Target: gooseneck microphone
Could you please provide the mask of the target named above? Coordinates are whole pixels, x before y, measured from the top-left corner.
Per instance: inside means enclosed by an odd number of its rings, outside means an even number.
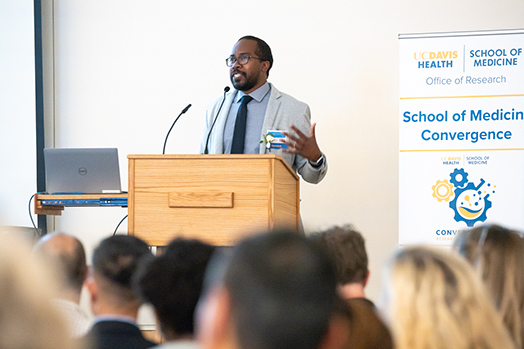
[[[163,148],[163,150],[162,154],[165,154],[165,150],[167,142],[169,135],[175,124],[181,116],[182,114],[186,113],[188,109],[193,105],[190,104],[186,106],[177,117],[173,123],[166,136]]]
[[[214,119],[211,127],[209,131],[207,136],[205,150],[204,154],[208,154],[208,145],[211,133],[220,113],[220,112],[225,100],[226,94],[230,89],[229,85],[224,88],[224,93],[222,101]]]

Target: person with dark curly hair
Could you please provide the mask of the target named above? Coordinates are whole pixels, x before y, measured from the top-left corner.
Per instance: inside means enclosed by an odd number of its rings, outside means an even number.
[[[143,300],[153,306],[158,321],[158,325],[167,343],[157,347],[165,349],[187,349],[198,348],[198,344],[194,339],[194,312],[201,293],[206,267],[216,247],[195,239],[177,238],[171,241],[161,255],[146,262],[139,270],[134,280],[135,287]]]

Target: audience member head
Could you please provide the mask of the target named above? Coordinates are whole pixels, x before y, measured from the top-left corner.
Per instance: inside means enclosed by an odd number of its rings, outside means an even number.
[[[365,241],[361,234],[353,229],[349,224],[341,227],[337,226],[330,228],[330,229],[314,235],[313,238],[326,248],[329,254],[333,259],[336,267],[338,284],[342,287],[340,289],[344,298],[365,297],[364,288],[367,283],[369,275],[368,264],[368,258],[365,246]]]
[[[386,320],[390,325],[395,342],[395,347],[400,349],[415,348],[512,348],[513,345],[508,334],[489,299],[481,281],[468,264],[458,256],[449,252],[422,247],[410,247],[397,252],[386,270],[383,300]]]
[[[87,286],[91,295],[91,304],[94,315],[109,314],[119,314],[134,317],[136,318],[139,307],[141,303],[140,299],[133,289],[131,283],[132,278],[141,262],[147,257],[152,257],[147,244],[140,239],[130,235],[115,235],[102,241],[94,251],[92,261],[92,275],[87,282]]]
[[[251,348],[255,349],[272,348],[317,348],[326,334],[329,322],[333,314],[337,296],[335,271],[331,261],[322,248],[312,241],[298,234],[290,232],[273,232],[246,238],[233,248],[227,257],[223,255],[211,263],[206,277],[206,292],[199,310],[199,338],[206,348]]]
[[[76,348],[79,343],[73,342],[68,333],[66,325],[59,312],[51,303],[51,298],[56,295],[57,282],[45,263],[38,259],[38,255],[32,254],[27,242],[5,233],[0,235],[0,348],[20,349],[29,348],[39,349]]]
[[[81,242],[75,237],[61,233],[54,233],[46,235],[40,239],[35,248],[35,251],[51,262],[61,273],[61,278],[63,282],[61,290],[59,291],[60,297],[74,302],[78,304],[80,301],[80,297],[83,285],[87,275],[86,257],[84,248]]]
[[[335,263],[340,294],[345,299],[351,315],[347,320],[347,325],[349,332],[346,342],[348,348],[358,349],[371,348],[380,348],[385,349],[393,347],[391,335],[388,329],[378,316],[374,304],[366,298],[364,289],[369,278],[368,261],[364,239],[360,233],[354,230],[350,224],[343,226],[336,226],[311,237],[325,247]]]
[[[194,312],[202,290],[205,270],[215,248],[198,240],[192,240],[177,238],[171,242],[160,256],[149,260],[140,267],[135,279],[135,284],[143,300],[151,304],[154,308],[160,328],[166,339],[170,341],[182,338],[192,338],[194,331]]]
[[[478,272],[487,288],[513,339],[519,348],[524,348],[524,240],[517,231],[513,231],[497,225],[485,225],[468,230],[463,231],[454,239],[454,247]]]

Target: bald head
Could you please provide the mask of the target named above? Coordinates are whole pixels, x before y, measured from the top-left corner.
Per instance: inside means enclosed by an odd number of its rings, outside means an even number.
[[[64,274],[65,287],[80,293],[87,273],[86,258],[84,247],[78,239],[69,235],[61,233],[46,234],[37,244],[36,250],[48,258],[49,258],[61,268]]]

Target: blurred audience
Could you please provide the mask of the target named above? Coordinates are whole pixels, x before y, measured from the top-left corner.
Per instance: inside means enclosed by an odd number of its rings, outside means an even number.
[[[335,272],[331,260],[319,246],[301,235],[290,232],[272,232],[247,238],[240,242],[230,251],[222,250],[222,254],[212,261],[206,273],[205,291],[198,308],[198,336],[204,348],[234,348],[267,349],[285,348],[309,349],[331,347],[324,341],[334,341],[330,334],[329,327],[335,308],[337,297]]]
[[[518,348],[524,348],[524,241],[519,232],[510,230],[497,225],[486,225],[463,231],[454,239],[454,247],[461,255],[465,257],[482,278],[505,324]]]
[[[230,248],[216,248],[199,240],[179,238],[173,240],[158,257],[152,256],[146,243],[131,235],[116,235],[102,241],[93,253],[92,269],[88,276],[85,250],[79,240],[67,234],[50,234],[39,240],[32,255],[28,245],[8,234],[0,235],[0,348],[20,349],[86,348],[89,343],[93,349],[143,349],[153,347],[157,344],[145,339],[136,323],[142,301],[153,305],[159,328],[166,342],[156,348],[205,349],[350,349],[392,348],[411,349],[524,348],[524,239],[519,232],[494,225],[486,225],[463,231],[454,239],[454,248],[463,258],[449,251],[419,246],[400,249],[393,256],[384,271],[381,304],[382,322],[372,301],[367,298],[365,290],[370,275],[364,237],[350,225],[333,227],[308,238],[291,231],[270,232],[247,237]],[[89,330],[90,318],[79,306],[82,288],[85,283],[89,292],[94,321]]]
[[[92,311],[95,317],[93,326],[88,334],[88,338],[93,342],[96,349],[140,349],[152,347],[157,344],[145,339],[136,323],[139,308],[142,301],[132,288],[131,283],[132,278],[140,264],[147,257],[152,258],[148,245],[143,241],[131,235],[115,235],[102,241],[94,251],[92,262],[92,273],[86,282],[90,295]]]
[[[445,348],[450,349],[491,348],[496,349],[515,348],[500,318],[497,314],[481,281],[464,259],[448,251],[419,247],[412,247],[397,251],[386,270],[383,288],[383,311],[392,331],[396,348],[402,349],[423,348]]]
[[[1,233],[0,239],[0,348],[19,349],[42,349],[81,348],[79,341],[74,340],[69,336],[66,324],[60,313],[51,303],[52,297],[56,295],[58,283],[53,274],[37,256],[31,253],[30,245],[23,240],[8,233]]]
[[[365,299],[365,287],[369,279],[368,260],[364,239],[360,233],[355,230],[349,225],[343,226],[336,226],[317,234],[313,234],[312,238],[322,244],[327,250],[329,254],[333,259],[336,267],[338,285],[340,293],[344,299],[360,298]]]
[[[44,257],[50,264],[53,269],[59,272],[59,278],[61,282],[58,292],[55,296],[53,302],[63,315],[69,328],[69,332],[71,336],[76,338],[85,335],[89,330],[91,323],[91,319],[83,309],[79,306],[84,282],[87,276],[87,270],[85,250],[81,242],[76,237],[61,233],[54,233],[46,235],[39,240],[34,250]]]
[[[167,342],[157,347],[165,349],[170,348],[191,349],[199,347],[194,337],[194,312],[203,287],[204,274],[208,263],[215,249],[214,247],[198,240],[192,240],[177,238],[168,245],[160,256],[150,260],[143,264],[137,273],[134,283],[142,299],[153,306],[160,330]]]
[[[337,275],[338,288],[342,298],[345,299],[350,308],[351,315],[349,323],[350,331],[348,342],[351,348],[393,348],[393,343],[389,330],[379,317],[372,301],[365,297],[365,288],[369,278],[368,259],[364,239],[361,234],[350,226],[350,225],[340,227],[336,226],[311,237],[327,249],[335,264]]]

